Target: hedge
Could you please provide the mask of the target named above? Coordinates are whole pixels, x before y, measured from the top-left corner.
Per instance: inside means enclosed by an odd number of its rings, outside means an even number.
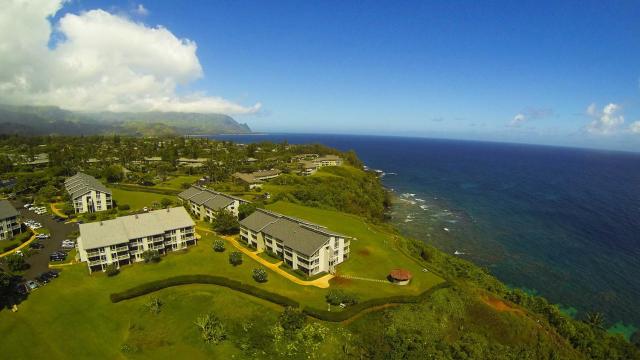
[[[175,195],[179,194],[182,190],[178,190],[163,188],[156,188],[138,185],[126,184],[110,184],[110,187],[117,188],[122,190],[146,192],[159,194],[166,195]]]
[[[435,291],[441,289],[451,286],[450,282],[444,282],[425,291],[418,295],[413,295],[395,296],[371,299],[359,303],[348,307],[341,311],[329,312],[331,311],[315,309],[310,307],[306,307],[301,311],[305,314],[320,320],[331,322],[341,322],[347,320],[363,311],[373,307],[391,304],[405,304],[418,303],[425,299]]]
[[[10,245],[9,245],[3,248],[3,252],[7,252],[16,248],[21,244],[15,243]]]
[[[115,303],[144,295],[166,288],[176,286],[192,284],[211,284],[225,287],[278,304],[284,306],[299,307],[299,303],[287,297],[264,290],[238,281],[223,277],[207,275],[183,275],[146,283],[118,293],[114,293],[110,295],[111,301]]]

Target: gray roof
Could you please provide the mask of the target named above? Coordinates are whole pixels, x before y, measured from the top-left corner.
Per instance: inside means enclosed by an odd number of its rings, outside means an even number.
[[[76,198],[87,193],[92,190],[100,191],[101,192],[111,194],[111,191],[107,188],[99,181],[92,176],[79,172],[77,174],[65,180],[65,187],[67,191],[70,195],[72,199]]]
[[[8,200],[0,200],[0,219],[4,219],[14,217],[18,215],[19,214],[18,212]]]
[[[261,231],[265,227],[270,224],[280,219],[280,215],[261,209],[257,209],[255,211],[244,219],[240,221],[240,225],[249,229],[256,232]]]
[[[256,211],[240,222],[241,226],[257,232],[262,232],[275,238],[283,241],[284,246],[288,247],[307,256],[313,255],[317,249],[324,245],[328,241],[331,236],[347,238],[346,236],[330,231],[322,226],[262,209],[256,209]]]
[[[140,214],[121,217],[111,220],[84,224],[80,224],[80,231],[79,244],[84,250],[125,243],[132,239],[162,234],[166,231],[181,228],[195,226],[194,222],[183,207],[172,208],[152,211]]]
[[[242,203],[246,203],[246,200],[225,194],[220,192],[195,186],[193,186],[177,195],[178,197],[184,200],[188,200],[198,205],[203,205],[214,210],[222,209],[231,204],[236,200],[240,201]]]

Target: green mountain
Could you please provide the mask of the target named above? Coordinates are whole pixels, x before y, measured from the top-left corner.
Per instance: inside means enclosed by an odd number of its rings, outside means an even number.
[[[153,136],[184,135],[227,134],[251,133],[251,129],[245,124],[240,124],[231,117],[223,114],[188,113],[170,112],[153,112],[131,113],[106,112],[92,113],[70,111],[50,106],[22,106],[0,105],[0,134],[41,135],[87,135],[116,133],[126,135]]]

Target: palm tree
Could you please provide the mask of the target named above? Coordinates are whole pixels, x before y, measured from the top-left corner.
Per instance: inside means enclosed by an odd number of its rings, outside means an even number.
[[[590,325],[594,327],[602,329],[604,324],[604,317],[602,313],[598,312],[590,312],[588,313],[587,314],[587,318],[585,322]]]

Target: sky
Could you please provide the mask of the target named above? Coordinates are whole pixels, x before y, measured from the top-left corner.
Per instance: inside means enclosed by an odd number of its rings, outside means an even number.
[[[255,131],[400,135],[530,143],[640,151],[640,1],[267,1],[178,1],[4,0],[0,14],[0,103],[54,105],[77,111],[170,111],[226,113],[247,124]]]

